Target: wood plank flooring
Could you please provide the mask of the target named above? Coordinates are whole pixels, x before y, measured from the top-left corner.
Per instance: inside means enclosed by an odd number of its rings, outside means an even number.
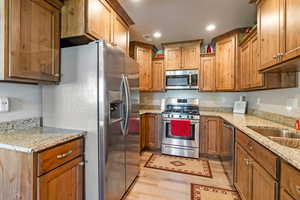
[[[222,166],[220,161],[214,160],[209,160],[212,172],[213,178],[209,178],[190,175],[160,170],[143,167],[151,155],[151,152],[143,152],[141,159],[141,170],[140,174],[131,190],[123,200],[172,200],[170,199],[179,200],[191,200],[191,183],[212,186],[218,187],[226,189],[232,189],[232,188],[225,174]]]

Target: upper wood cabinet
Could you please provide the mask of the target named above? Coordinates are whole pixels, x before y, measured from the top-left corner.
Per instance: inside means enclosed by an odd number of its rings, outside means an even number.
[[[220,118],[216,117],[201,117],[201,122],[200,141],[201,141],[200,148],[200,153],[204,155],[207,155],[218,156],[220,152],[221,136],[222,131],[220,126],[221,122]]]
[[[284,72],[262,73],[259,71],[260,67],[259,63],[260,55],[258,45],[258,39],[256,30],[254,27],[250,32],[244,39],[240,44],[240,54],[239,52],[240,60],[240,79],[239,77],[241,90],[271,89],[278,88],[282,88],[295,87],[297,84],[297,76],[295,72]]]
[[[190,46],[182,47],[182,69],[199,69],[200,63],[200,59],[199,55],[200,51],[200,45],[192,45],[194,46]]]
[[[0,53],[4,59],[0,64],[0,73],[1,79],[6,81],[29,82],[55,82],[59,81],[60,77],[60,7],[58,7],[63,5],[57,1],[51,1],[19,0],[12,1],[1,1],[0,5],[2,20],[0,24],[1,38],[3,45],[0,49]]]
[[[121,6],[116,0],[65,0],[65,5],[62,10],[62,31],[61,35],[62,41],[63,46],[70,46],[74,45],[85,44],[91,41],[96,40],[104,40],[112,45],[117,46],[121,49],[127,54],[129,49],[129,26],[133,24],[133,22]],[[118,11],[118,13],[114,11]]]
[[[114,15],[115,17],[113,23],[113,30],[112,43],[117,46],[123,50],[124,53],[125,51],[127,55],[129,51],[129,28],[122,20],[118,15]]]
[[[164,91],[165,85],[164,80],[165,82],[164,67],[164,59],[162,58],[156,58],[152,60],[152,86],[151,91]]]
[[[147,43],[137,42],[131,42],[130,45],[130,56],[134,58],[139,65],[139,79],[140,83],[139,88],[140,86],[140,91],[151,91],[152,87],[152,53],[153,45],[145,44]]]
[[[236,76],[236,64],[237,54],[236,52],[237,48],[236,43],[237,45],[237,35],[231,35],[228,37],[226,37],[217,41],[216,44],[216,90],[223,91],[234,91],[236,88],[235,80]]]
[[[199,69],[200,63],[200,56],[199,58],[200,51],[200,47],[202,43],[202,40],[195,40],[193,41],[187,41],[177,42],[167,43],[163,43],[165,54],[164,60],[165,70],[172,70]]]
[[[275,71],[299,71],[300,69],[295,63],[298,63],[298,59],[294,59],[300,57],[300,38],[299,34],[300,28],[300,18],[299,16],[300,2],[296,0],[261,0],[258,4],[257,8],[258,12],[257,18],[258,24],[258,33],[260,53],[261,54],[260,63],[260,69],[264,71],[274,72]]]
[[[239,53],[240,59],[240,73],[241,89],[244,89],[259,88],[264,86],[264,74],[259,72],[259,61],[260,55],[258,49],[258,45],[257,34],[256,29],[253,29],[240,45],[240,55]]]
[[[278,56],[280,49],[279,42],[280,44],[279,31],[279,22],[280,18],[279,12],[280,0],[262,0],[258,5],[258,34],[259,38],[260,56],[260,69],[266,68],[275,64],[279,61]]]
[[[165,50],[165,55],[164,59],[165,69],[168,70],[174,70],[181,69],[181,55],[182,57],[181,48],[179,47],[166,47]]]
[[[200,59],[200,80],[199,78],[200,84],[200,90],[203,91],[215,91],[216,78],[215,67],[215,54],[201,54]]]

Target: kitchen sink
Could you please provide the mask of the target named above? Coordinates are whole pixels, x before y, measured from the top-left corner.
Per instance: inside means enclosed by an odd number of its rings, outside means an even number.
[[[275,142],[288,147],[300,149],[300,133],[287,129],[282,128],[270,127],[250,126],[246,126],[249,128],[255,131],[261,135],[267,137]]]

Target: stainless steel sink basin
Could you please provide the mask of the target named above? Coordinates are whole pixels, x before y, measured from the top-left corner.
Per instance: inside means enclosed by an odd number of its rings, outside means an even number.
[[[267,137],[275,142],[276,142],[282,145],[293,148],[297,148],[300,149],[300,133],[291,131],[292,130],[281,128],[269,127],[249,126],[247,127],[255,131],[263,136]]]

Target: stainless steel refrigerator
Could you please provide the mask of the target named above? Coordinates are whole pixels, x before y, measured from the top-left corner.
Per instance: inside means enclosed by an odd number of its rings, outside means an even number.
[[[81,129],[87,131],[85,147],[85,157],[86,161],[85,172],[85,191],[87,200],[117,200],[121,199],[138,174],[140,157],[139,152],[139,72],[137,63],[127,56],[119,49],[111,46],[102,41],[97,41],[87,45],[65,48],[62,49],[61,58],[61,69],[62,79],[59,85],[42,86],[42,105],[43,125],[62,128]]]

